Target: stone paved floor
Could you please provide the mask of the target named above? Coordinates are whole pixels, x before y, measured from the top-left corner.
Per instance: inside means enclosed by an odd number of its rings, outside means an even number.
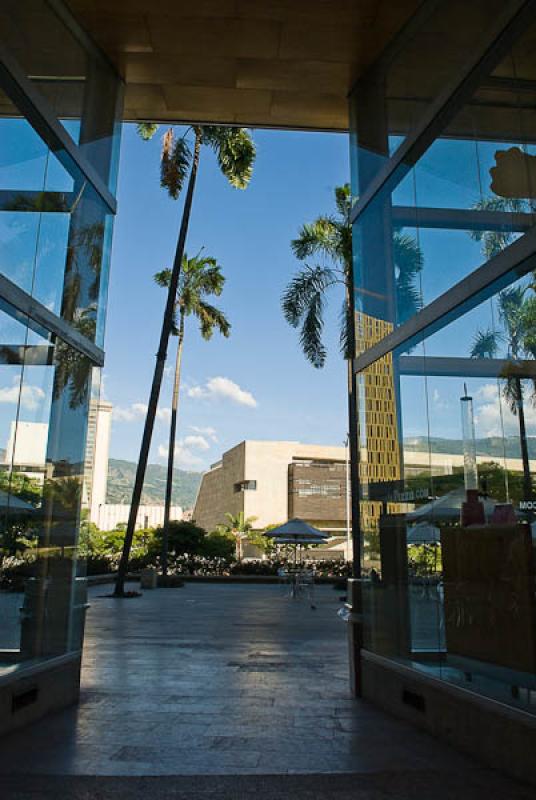
[[[404,799],[408,798],[528,800],[534,792],[483,768],[428,736],[348,696],[346,630],[335,614],[341,602],[332,587],[318,587],[315,612],[303,601],[290,601],[279,586],[190,584],[183,589],[147,591],[141,599],[117,600],[101,597],[108,587],[94,588],[88,620],[80,707],[59,713],[0,742],[0,797],[12,799],[71,798],[216,798],[308,798]]]

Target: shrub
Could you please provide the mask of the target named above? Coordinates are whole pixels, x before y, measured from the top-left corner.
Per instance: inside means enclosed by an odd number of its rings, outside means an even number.
[[[214,558],[214,557],[223,558],[230,561],[234,558],[236,547],[234,535],[220,531],[213,531],[206,536],[203,545],[203,555]]]
[[[168,552],[169,556],[177,555],[187,553],[193,555],[201,554],[206,536],[206,531],[192,522],[184,521],[170,521],[168,529]],[[154,533],[154,538],[150,548],[153,554],[160,554],[162,546],[163,528],[159,526]]]

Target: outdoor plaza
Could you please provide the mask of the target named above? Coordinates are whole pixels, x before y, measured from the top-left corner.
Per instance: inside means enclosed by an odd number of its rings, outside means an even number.
[[[0,498],[0,798],[92,797],[282,797],[524,799],[535,793],[510,779],[536,783],[536,55],[536,0],[197,0],[2,0],[0,11],[0,426],[4,439]],[[190,440],[210,448],[229,427],[218,402],[234,397],[265,421],[250,428],[277,437],[287,409],[271,411],[265,397],[293,383],[289,410],[323,441],[330,419],[340,419],[346,439],[343,454],[281,441],[274,448],[250,446],[246,438],[209,469],[197,511],[209,521],[218,503],[238,543],[235,561],[242,570],[241,536],[254,503],[274,514],[261,525],[274,536],[290,516],[309,520],[346,540],[347,614],[340,616],[345,586],[311,585],[298,570],[266,582],[240,580],[229,563],[225,582],[191,582],[129,598],[126,577],[149,567],[167,586],[185,574],[182,548],[172,561],[167,525],[150,562],[135,564],[134,528],[152,451],[167,459],[166,506],[172,501],[174,453]],[[179,203],[168,226],[141,189],[142,161],[122,160],[121,179],[136,178],[130,193],[144,204],[142,219],[129,218],[122,235],[137,255],[142,232],[151,238],[151,258],[140,258],[118,290],[129,317],[116,336],[125,347],[124,416],[144,430],[128,492],[129,520],[116,558],[105,561],[116,587],[91,585],[103,532],[90,529],[87,516],[98,460],[95,421],[104,394],[112,318],[107,312],[121,154],[134,136],[147,144],[160,124],[156,189]],[[284,253],[301,261],[306,279],[277,281],[273,271],[247,257],[237,273],[229,313],[245,309],[252,315],[235,363],[245,381],[265,380],[261,401],[225,375],[232,372],[216,350],[210,373],[203,356],[192,360],[197,377],[186,393],[192,409],[211,408],[202,420],[177,417],[182,342],[180,326],[171,408],[162,406],[174,312],[184,321],[180,280],[191,268],[195,226],[217,247],[228,236],[232,253],[244,251],[242,234],[256,222],[255,254],[267,251],[275,235],[271,209],[278,206],[290,224]],[[225,198],[203,188],[207,172],[197,170],[203,148],[231,187],[246,188],[252,173],[256,144],[265,130],[345,137],[344,177],[334,189],[336,216],[319,217],[321,235],[289,241],[300,222],[284,206],[289,189],[312,175],[322,185],[316,150],[291,180],[285,164],[261,212],[231,215]],[[341,291],[340,365],[344,380],[331,391],[343,405],[312,408],[298,375],[272,370],[258,345],[264,339],[273,364],[287,356],[286,339],[273,337],[276,315],[312,367],[323,367],[324,292],[333,284]],[[149,296],[152,272],[169,263],[166,311],[135,312],[128,290]],[[216,326],[226,339],[228,320],[198,301],[202,339]],[[139,333],[150,343],[152,383],[137,376]],[[151,259],[166,227],[174,243],[158,266]],[[169,439],[152,435],[159,416],[169,419]],[[269,307],[270,326],[257,330],[258,308]]]
[[[3,740],[0,758],[0,796],[28,800],[61,796],[65,798],[233,798],[338,798],[407,800],[429,790],[437,798],[530,800],[532,790],[503,778],[409,725],[349,696],[346,626],[337,616],[341,593],[331,585],[316,586],[316,611],[310,609],[306,599],[290,599],[284,585],[193,583],[180,589],[145,592],[141,598],[119,601],[104,597],[111,587],[98,585],[91,590],[79,706],[59,712]]]

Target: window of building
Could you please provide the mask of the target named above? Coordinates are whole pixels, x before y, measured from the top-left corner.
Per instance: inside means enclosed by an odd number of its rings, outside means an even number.
[[[431,69],[423,71],[415,41],[397,54],[384,84],[356,85],[352,169],[354,195],[361,198],[353,214],[359,438],[360,516],[363,574],[372,576],[364,596],[365,647],[382,656],[405,662],[413,669],[534,713],[533,695],[536,677],[536,600],[534,595],[536,508],[535,390],[536,362],[536,285],[534,279],[536,188],[536,84],[535,23],[512,18],[509,28],[511,48],[507,55],[499,48],[485,61],[478,54],[493,52],[496,38],[486,0],[471,3],[473,35],[463,42],[447,22],[459,0],[440,4],[415,39],[431,37],[454,56],[446,70],[439,50],[428,49]],[[450,108],[430,122],[425,113],[444,81],[457,74],[466,81],[466,91],[452,96]],[[396,587],[397,609],[384,601],[386,586]],[[464,58],[474,61],[467,75],[461,70]],[[411,158],[399,150],[411,144]]]
[[[238,493],[246,491],[255,491],[257,488],[257,480],[243,480],[245,481],[238,482],[234,484],[234,492]]]
[[[0,611],[0,672],[24,670],[24,664],[71,653],[75,659],[81,648],[84,622],[85,565],[78,547],[87,476],[86,464],[89,409],[98,402],[112,225],[115,206],[113,190],[117,160],[121,86],[118,77],[87,38],[76,36],[77,24],[68,25],[45,0],[30,2],[6,0],[3,17],[2,45],[5,53],[0,81],[3,106],[0,122],[0,225],[3,235],[0,271],[0,385],[10,398],[0,407]],[[19,563],[24,565],[26,582],[15,571]],[[78,80],[61,80],[75,74]]]

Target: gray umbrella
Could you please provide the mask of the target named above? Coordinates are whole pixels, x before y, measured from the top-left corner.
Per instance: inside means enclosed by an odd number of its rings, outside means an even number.
[[[325,541],[330,537],[326,533],[317,529],[300,519],[295,518],[274,529],[264,532],[264,536],[274,539],[277,543],[286,544],[318,544]]]

